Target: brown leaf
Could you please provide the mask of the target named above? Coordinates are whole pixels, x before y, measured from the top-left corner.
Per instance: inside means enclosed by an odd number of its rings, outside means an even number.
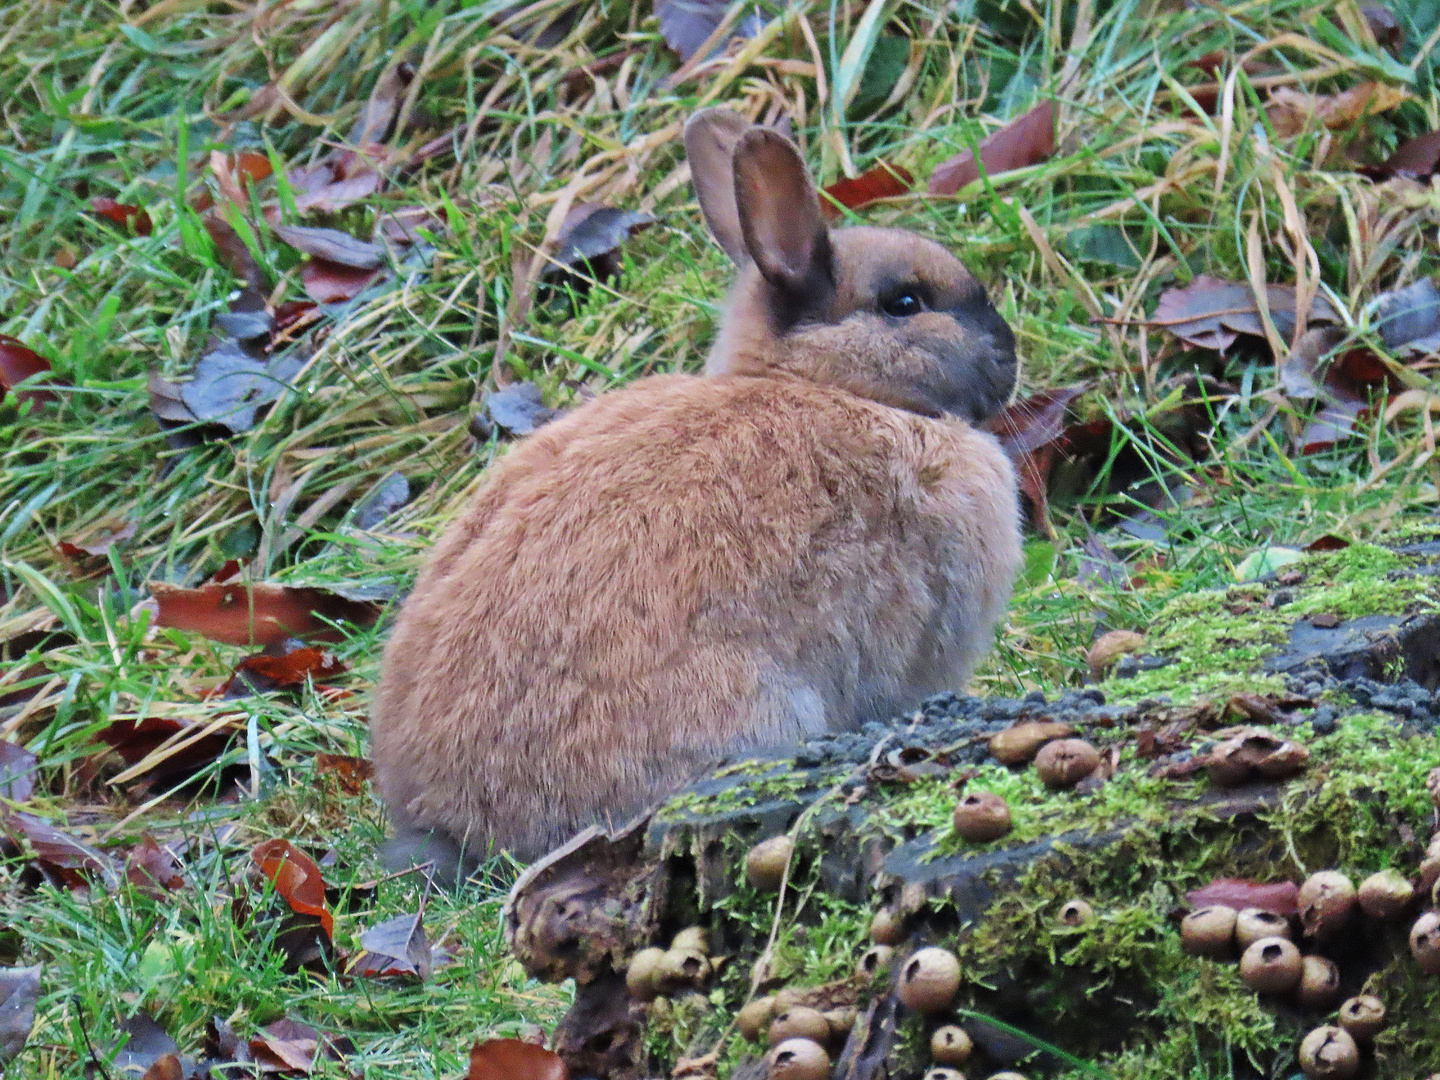
[[[1327,533],[1306,545],[1303,550],[1307,552],[1323,552],[1341,550],[1350,546],[1350,541]]]
[[[172,1053],[163,1056],[155,1061],[143,1074],[142,1080],[184,1080],[184,1071],[178,1056]]]
[[[91,210],[110,221],[122,231],[141,236],[150,236],[154,226],[149,216],[141,207],[122,204],[111,198],[102,196],[91,199]]]
[[[1440,351],[1440,289],[1430,277],[1424,277],[1408,286],[1386,292],[1377,297],[1376,322],[1387,349],[1403,354],[1428,354]]]
[[[397,916],[368,929],[361,936],[360,943],[364,950],[347,971],[350,975],[370,977],[397,977],[414,976],[423,980],[428,978],[432,969],[432,950],[424,931],[422,913]]]
[[[414,63],[403,61],[384,72],[376,82],[370,96],[346,139],[355,148],[386,142],[391,135],[401,104],[416,73]]]
[[[517,1039],[492,1039],[475,1043],[471,1049],[469,1069],[466,1080],[568,1080],[568,1071],[559,1055],[534,1044]]]
[[[144,1070],[147,1077],[151,1068],[165,1057],[178,1055],[178,1048],[174,1040],[149,1013],[141,1011],[119,1023],[124,1043],[115,1055],[114,1064],[125,1075],[131,1076]]]
[[[1039,392],[1012,403],[984,425],[997,439],[1016,467],[1020,489],[1030,502],[1032,524],[1043,531],[1048,518],[1048,484],[1051,471],[1063,450],[1066,429],[1065,418],[1069,406],[1088,387],[1078,385]]]
[[[348,1040],[323,1035],[307,1024],[285,1017],[268,1025],[249,1040],[249,1051],[262,1072],[308,1075],[315,1069],[317,1056],[322,1053],[330,1057],[341,1057],[352,1050]]]
[[[1395,53],[1404,45],[1406,38],[1405,29],[1392,11],[1380,5],[1365,5],[1360,11],[1377,43],[1383,48]]]
[[[41,965],[21,968],[0,968],[0,1066],[14,1059],[23,1049],[33,1028],[40,989]]]
[[[384,252],[378,245],[357,239],[349,234],[334,229],[314,227],[281,225],[274,228],[275,233],[286,243],[298,250],[315,257],[355,269],[372,270],[380,265]]]
[[[0,797],[20,804],[29,799],[34,790],[38,760],[34,754],[13,742],[0,741]]]
[[[20,401],[30,400],[36,406],[56,400],[52,391],[25,389],[15,391],[15,387],[31,376],[52,371],[49,361],[17,339],[8,335],[0,334],[0,397],[13,390]]]
[[[332,775],[336,777],[342,791],[350,795],[361,795],[364,791],[365,784],[374,774],[374,765],[368,758],[322,753],[318,753],[313,756],[318,775]]]
[[[555,244],[555,264],[546,268],[546,276],[565,270],[579,270],[602,281],[618,276],[621,269],[619,250],[632,234],[654,222],[653,215],[643,212],[626,211],[596,203],[581,203],[572,207],[564,220]]]
[[[276,891],[296,913],[318,917],[327,937],[333,938],[333,918],[325,903],[325,886],[320,869],[313,859],[286,840],[277,838],[259,843],[251,852],[252,860],[264,875],[275,884]]]
[[[179,863],[171,852],[161,846],[147,833],[142,836],[141,842],[132,849],[126,860],[126,878],[134,887],[153,895],[160,895],[183,887],[184,880]]]
[[[381,273],[379,269],[359,269],[321,258],[312,257],[301,267],[301,280],[308,296],[317,304],[327,304],[342,303],[353,299],[378,278]]]
[[[234,275],[245,282],[250,289],[259,290],[261,281],[259,267],[249,249],[236,231],[218,210],[211,209],[202,216],[202,221],[222,262],[229,267]]]
[[[1217,878],[1206,885],[1187,894],[1186,900],[1193,909],[1214,905],[1230,907],[1235,909],[1256,908],[1284,916],[1292,916],[1298,913],[1298,886],[1292,882],[1259,883],[1248,879],[1234,878]]]
[[[1271,92],[1265,112],[1278,137],[1287,138],[1300,134],[1315,120],[1331,131],[1350,127],[1364,118],[1397,107],[1411,97],[1405,90],[1376,82],[1365,82],[1340,93],[1331,95],[1312,95],[1286,87],[1279,87]]]
[[[331,653],[307,646],[295,649],[281,656],[259,654],[245,658],[238,665],[224,689],[224,696],[230,698],[282,688],[301,686],[308,681],[316,682],[335,677],[348,669]]]
[[[1376,180],[1386,180],[1396,176],[1405,176],[1420,180],[1427,179],[1440,168],[1440,129],[1414,137],[1399,145],[1394,153],[1381,165],[1363,167],[1356,170]]]
[[[0,826],[14,840],[25,839],[32,852],[32,860],[41,872],[64,887],[72,889],[87,887],[90,877],[97,877],[109,891],[119,884],[119,871],[111,858],[40,818],[21,812],[5,814],[0,820]]]
[[[988,177],[1040,163],[1055,154],[1055,107],[1053,101],[1045,101],[979,143],[980,160]],[[931,195],[951,196],[980,177],[972,151],[967,149],[939,165],[931,174],[928,189]]]
[[[907,169],[881,161],[855,178],[843,178],[825,187],[822,191],[842,207],[855,210],[881,199],[895,197],[910,191],[913,185],[913,176]],[[839,209],[830,202],[822,199],[822,210],[831,221],[841,216]]]
[[[133,538],[138,527],[132,519],[119,528],[101,531],[98,536],[87,538],[84,542],[63,540],[58,546],[62,553],[72,558],[80,558],[86,556],[97,557],[106,555],[117,542]]]
[[[321,589],[263,583],[207,584],[191,589],[156,582],[149,585],[159,608],[154,624],[198,633],[217,641],[237,645],[272,645],[291,637],[333,640],[339,635],[325,620],[348,622],[366,628],[380,615],[377,605],[368,602],[353,601]]]
[[[245,176],[253,183],[258,183],[271,175],[273,171],[273,165],[268,155],[257,151],[243,150],[233,154],[232,167],[234,172]]]
[[[684,61],[689,61],[719,25],[730,5],[728,0],[656,0],[654,11],[659,20],[661,34],[667,45]],[[752,38],[763,26],[763,21],[756,12],[751,11],[743,14],[733,23],[728,40],[720,42],[717,48],[722,51],[730,40]]]
[[[230,746],[235,734],[233,730],[223,729],[192,739],[209,724],[196,720],[166,716],[147,716],[138,721],[118,721],[97,732],[97,738],[108,745],[130,766],[140,763],[166,743],[182,742],[183,746],[146,771],[145,776],[159,782],[191,775],[215,762]]]
[[[1246,283],[1228,282],[1200,273],[1185,287],[1168,289],[1160,297],[1154,314],[1146,325],[1162,327],[1190,346],[1224,351],[1242,334],[1264,338],[1265,332],[1251,287]],[[1294,286],[1268,285],[1266,291],[1271,318],[1282,339],[1294,337],[1296,294]],[[1308,321],[1338,323],[1342,321],[1327,299],[1317,295],[1312,301]]]

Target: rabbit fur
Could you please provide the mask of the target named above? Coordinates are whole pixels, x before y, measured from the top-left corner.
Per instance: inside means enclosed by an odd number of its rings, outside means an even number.
[[[685,139],[696,192],[713,235],[741,269],[703,375],[656,375],[600,396],[515,445],[438,542],[389,638],[371,722],[376,777],[396,829],[389,861],[436,859],[442,881],[501,848],[530,860],[592,823],[618,824],[724,756],[888,718],[933,693],[962,686],[989,647],[1008,600],[1020,549],[1015,476],[995,440],[971,426],[997,411],[1015,383],[1014,337],[975,281],[943,247],[909,232],[860,226],[829,231],[798,150],[782,136],[718,108],[691,117]]]

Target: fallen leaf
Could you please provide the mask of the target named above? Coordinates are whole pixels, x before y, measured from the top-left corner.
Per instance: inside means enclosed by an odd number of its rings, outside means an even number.
[[[351,600],[325,589],[271,584],[214,583],[188,588],[155,582],[149,585],[158,608],[154,624],[198,633],[225,644],[265,646],[281,642],[287,637],[333,640],[339,634],[329,622],[348,622],[363,628],[375,623],[380,608],[372,602]]]
[[[232,160],[232,167],[234,172],[242,174],[248,178],[252,183],[258,183],[271,175],[273,171],[273,166],[271,160],[267,154],[250,150],[241,150],[234,154]]]
[[[149,1013],[141,1012],[124,1020],[118,1025],[123,1037],[123,1044],[115,1055],[114,1064],[124,1075],[145,1072],[164,1057],[178,1054],[178,1047],[174,1040]]]
[[[1259,883],[1248,879],[1236,878],[1217,878],[1206,885],[1187,894],[1186,901],[1193,909],[1215,905],[1237,909],[1256,908],[1284,916],[1292,916],[1298,913],[1298,886],[1292,882]]]
[[[1146,322],[1150,326],[1163,328],[1188,345],[1225,351],[1241,334],[1264,338],[1265,332],[1251,287],[1248,283],[1228,282],[1200,273],[1185,287],[1168,289],[1160,295],[1154,315]],[[1270,285],[1265,289],[1271,318],[1281,338],[1293,338],[1295,325],[1296,293],[1293,286]],[[1307,321],[1338,323],[1343,321],[1327,299],[1317,295],[1312,301]]]
[[[487,395],[484,402],[484,409],[492,423],[514,436],[525,436],[561,415],[561,411],[544,406],[539,389],[531,382],[517,382]]]
[[[1432,278],[1424,277],[1408,286],[1381,294],[1377,299],[1376,323],[1387,348],[1405,354],[1427,354],[1440,351],[1440,292]]]
[[[0,817],[0,827],[14,840],[25,839],[32,853],[32,862],[43,875],[62,887],[73,889],[89,887],[91,877],[97,878],[108,891],[118,887],[120,879],[118,868],[111,858],[44,820],[24,812],[13,812]]]
[[[325,885],[319,868],[312,858],[286,840],[277,838],[259,843],[251,852],[252,860],[264,875],[274,883],[276,891],[296,913],[317,917],[327,936],[333,939],[333,917],[325,904]]]
[[[346,666],[331,653],[304,645],[280,656],[260,654],[244,658],[238,665],[222,691],[225,698],[233,698],[280,689],[306,685],[307,681],[319,682],[336,676],[346,671]]]
[[[411,245],[421,242],[424,238],[419,234],[422,229],[433,235],[439,235],[446,227],[445,210],[432,211],[424,207],[415,206],[398,208],[381,214],[377,221],[374,235],[377,240],[382,239],[394,244]]]
[[[339,230],[315,227],[281,225],[274,228],[275,233],[285,242],[299,251],[330,262],[361,270],[373,270],[379,266],[383,257],[383,248],[373,243],[360,240]]]
[[[577,271],[601,281],[618,277],[622,266],[619,250],[633,232],[654,222],[655,218],[648,213],[627,211],[595,203],[582,203],[573,206],[566,216],[556,242],[554,264],[547,267],[546,274],[551,276],[566,271]]]
[[[466,1080],[568,1080],[568,1071],[559,1055],[540,1046],[518,1039],[492,1039],[475,1043],[471,1048],[469,1069]]]
[[[16,803],[22,803],[29,799],[34,790],[38,761],[35,755],[26,749],[12,742],[0,740],[0,797]]]
[[[384,142],[390,138],[402,102],[416,74],[414,63],[403,61],[384,71],[376,82],[366,103],[348,135],[347,141],[354,147],[363,147]]]
[[[1360,167],[1357,171],[1376,180],[1386,180],[1396,176],[1405,176],[1420,180],[1427,179],[1440,168],[1440,129],[1414,137],[1399,145],[1393,154],[1381,165]]]
[[[1312,121],[1318,121],[1329,130],[1340,130],[1351,126],[1366,117],[1394,108],[1408,100],[1411,96],[1403,89],[1376,82],[1365,82],[1340,93],[1331,95],[1314,95],[1286,87],[1279,87],[1271,92],[1266,108],[1266,115],[1279,138],[1286,138],[1301,134]]]
[[[157,896],[183,887],[184,881],[179,862],[170,851],[162,847],[148,833],[143,835],[141,841],[131,850],[126,859],[126,877],[130,884],[143,891]]]
[[[1046,101],[978,143],[980,161],[989,177],[1044,162],[1055,153],[1055,107],[1053,101]],[[971,151],[967,149],[937,166],[931,175],[928,187],[930,195],[951,196],[979,178],[979,169]]]
[[[1350,541],[1327,533],[1306,545],[1303,550],[1307,552],[1325,552],[1345,549],[1350,546]]]
[[[117,721],[100,730],[96,737],[117,753],[131,768],[145,761],[167,744],[178,748],[147,768],[143,775],[156,782],[170,782],[188,777],[210,766],[230,748],[236,732],[226,727],[200,735],[211,724],[200,720],[167,716],[148,716],[138,721]]]
[[[237,1064],[247,1064],[253,1061],[248,1041],[237,1035],[229,1023],[222,1017],[214,1016],[207,1022],[204,1048],[207,1057],[225,1062],[233,1062]]]
[[[429,978],[432,968],[432,951],[424,930],[422,913],[397,916],[368,929],[361,934],[360,943],[364,950],[347,970],[349,975],[371,977],[396,977],[413,976],[423,980]]]
[[[86,556],[97,557],[106,555],[117,542],[133,538],[136,532],[137,526],[133,520],[120,527],[100,532],[98,536],[88,538],[83,542],[64,540],[59,543],[58,547],[63,554],[72,558],[80,558]]]
[[[881,161],[855,178],[843,178],[825,187],[822,191],[842,207],[854,210],[862,208],[877,200],[899,196],[909,192],[913,185],[913,176],[907,169]],[[833,220],[841,216],[839,211],[830,201],[822,200],[822,210],[828,218]]]
[[[19,968],[0,968],[0,1066],[15,1059],[24,1048],[34,1024],[43,966],[36,966]]]
[[[1377,43],[1394,54],[1404,45],[1406,38],[1405,29],[1392,11],[1380,5],[1365,5],[1360,11]]]
[[[13,390],[20,401],[30,400],[35,406],[55,400],[55,395],[49,390],[15,389],[21,383],[32,376],[50,372],[52,367],[45,358],[14,337],[0,334],[0,398]]]
[[[105,218],[118,227],[121,231],[140,236],[150,236],[154,226],[149,216],[142,208],[132,205],[122,204],[111,198],[102,196],[91,199],[90,203],[92,211]]]
[[[690,60],[720,24],[731,3],[726,0],[656,0],[654,12],[659,18],[661,35],[665,42],[684,62]],[[763,28],[764,22],[757,12],[749,11],[740,16],[732,25],[729,38],[718,43],[717,51],[723,50],[731,40],[751,38]]]
[[[307,294],[316,304],[333,304],[346,302],[357,296],[373,283],[382,274],[380,269],[360,269],[321,258],[311,257],[301,268],[301,280]]]
[[[997,439],[1016,467],[1020,490],[1029,500],[1032,524],[1043,530],[1048,519],[1048,482],[1055,462],[1064,449],[1065,419],[1069,405],[1086,390],[1084,385],[1076,385],[1036,393],[1011,404],[984,425]]]
[[[341,790],[347,794],[357,796],[363,794],[366,781],[374,776],[374,767],[372,762],[365,758],[324,753],[316,753],[314,757],[317,775],[332,775],[337,778]]]
[[[372,167],[349,172],[332,164],[326,164],[319,168],[306,173],[299,184],[292,183],[296,188],[294,197],[297,212],[337,213],[375,194],[381,186],[382,176]]]
[[[180,1059],[177,1055],[172,1053],[157,1059],[143,1074],[142,1080],[185,1080],[185,1072]]]
[[[303,357],[290,353],[265,359],[254,356],[234,339],[228,339],[200,358],[189,381],[178,385],[182,404],[196,420],[220,425],[237,434],[250,430],[256,422],[258,410],[279,398],[290,386],[290,381],[305,363]]]
[[[285,1017],[268,1025],[249,1040],[248,1047],[253,1060],[262,1072],[296,1073],[308,1076],[315,1068],[317,1056],[322,1053],[329,1057],[340,1058],[354,1050],[347,1039],[338,1039],[323,1035],[307,1024]]]
[[[397,510],[410,501],[411,493],[408,481],[402,473],[397,471],[389,474],[366,495],[354,508],[353,526],[362,531],[371,531]]]

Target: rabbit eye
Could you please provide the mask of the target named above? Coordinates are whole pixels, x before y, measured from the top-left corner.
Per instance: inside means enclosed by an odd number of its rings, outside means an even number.
[[[924,306],[922,301],[914,291],[903,291],[883,299],[880,305],[882,312],[887,315],[895,317],[908,317],[920,313]]]

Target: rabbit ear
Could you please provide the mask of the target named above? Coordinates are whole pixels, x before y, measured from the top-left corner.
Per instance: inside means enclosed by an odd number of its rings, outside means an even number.
[[[712,234],[723,249],[737,265],[742,266],[749,260],[736,206],[733,160],[735,147],[741,136],[753,126],[743,117],[727,109],[716,107],[702,110],[692,115],[685,125],[684,138],[687,158],[691,168],[692,182],[704,216]]]
[[[763,277],[785,294],[816,307],[825,306],[834,290],[832,256],[829,233],[815,188],[796,147],[773,129],[753,128],[741,136],[734,153],[734,176],[736,199],[745,246]]]

